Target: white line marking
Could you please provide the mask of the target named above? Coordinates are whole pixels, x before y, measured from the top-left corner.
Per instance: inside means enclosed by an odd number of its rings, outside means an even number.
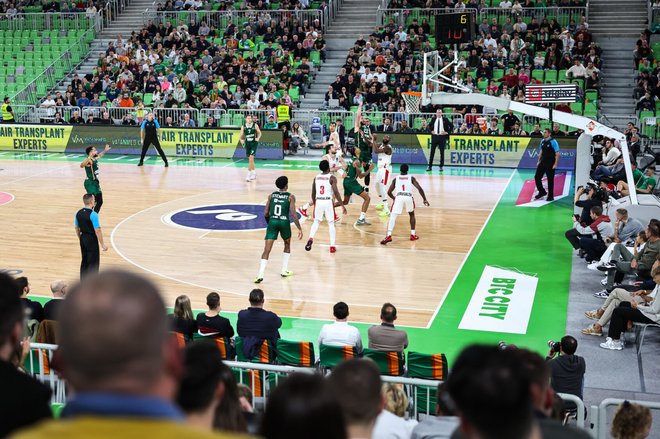
[[[67,164],[67,165],[55,168],[28,176],[2,183],[0,181],[0,184],[4,185],[8,185],[36,177],[43,175],[61,170],[72,167],[73,166],[78,166],[77,162],[72,164]]]

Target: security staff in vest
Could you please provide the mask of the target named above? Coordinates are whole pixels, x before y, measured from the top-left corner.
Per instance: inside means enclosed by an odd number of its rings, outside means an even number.
[[[431,147],[429,163],[427,170],[427,172],[432,170],[436,147],[440,150],[440,162],[439,169],[442,173],[444,165],[444,155],[447,141],[449,140],[449,135],[453,130],[453,125],[448,118],[443,116],[442,110],[438,109],[435,116],[431,119],[430,127],[432,135],[431,138]]]
[[[11,106],[10,105],[10,98],[5,96],[3,105],[1,106],[2,122],[6,124],[9,123],[15,123],[15,120],[13,110]]]
[[[284,126],[288,127],[287,128],[287,132],[291,132],[291,124],[290,122],[292,115],[290,107],[286,104],[284,99],[281,99],[279,104],[276,109],[277,113],[278,126],[280,129]]]
[[[551,137],[551,130],[547,127],[543,132],[543,138],[540,143],[540,152],[535,175],[535,182],[538,193],[534,198],[537,200],[547,195],[547,201],[554,201],[554,181],[555,171],[557,167],[560,154],[559,151],[559,146],[556,140]],[[544,173],[547,177],[548,192],[543,187],[542,180]]]
[[[80,242],[82,258],[80,270],[81,279],[88,274],[94,274],[98,273],[100,260],[99,242],[103,251],[107,251],[108,247],[104,243],[103,235],[100,224],[98,214],[93,210],[95,203],[95,198],[93,194],[84,194],[83,199],[84,207],[77,212],[75,218],[75,230]]]
[[[150,144],[154,146],[164,162],[164,166],[168,168],[168,161],[161,147],[159,140],[160,130],[160,126],[157,120],[155,120],[152,112],[149,112],[141,125],[141,132],[140,130],[142,145],[141,157],[137,166],[143,166],[143,162]]]

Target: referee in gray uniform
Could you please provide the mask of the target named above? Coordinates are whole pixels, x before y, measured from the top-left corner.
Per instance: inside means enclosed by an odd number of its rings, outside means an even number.
[[[105,245],[99,219],[98,213],[93,210],[95,203],[95,198],[93,194],[84,194],[83,199],[84,207],[77,212],[75,216],[75,229],[80,243],[82,258],[80,270],[80,275],[81,279],[87,274],[94,274],[98,273],[100,260],[99,243],[104,252],[109,248]]]

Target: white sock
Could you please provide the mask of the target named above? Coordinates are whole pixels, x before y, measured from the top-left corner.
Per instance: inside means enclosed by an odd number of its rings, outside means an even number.
[[[258,277],[259,278],[263,278],[264,276],[264,275],[268,261],[267,259],[261,259],[259,272]]]
[[[416,229],[411,229],[411,235],[414,235],[412,236],[416,235],[415,230]]]
[[[302,207],[302,210],[307,210],[309,207],[310,206],[309,203],[305,203]]]
[[[315,235],[318,230],[320,224],[320,220],[316,219],[315,219],[311,227],[309,237],[311,239],[313,239]]]
[[[336,236],[336,232],[334,220],[330,221],[328,221],[329,232],[330,238],[330,244],[331,246],[335,246]]]
[[[383,210],[389,212],[390,210],[389,211],[389,206],[386,198],[384,198],[383,201]]]
[[[285,252],[284,254],[283,252],[282,267],[282,272],[284,272],[288,271],[288,265],[290,254]]]
[[[359,220],[364,220],[366,218],[366,214],[365,212],[361,212],[360,215]]]
[[[392,213],[389,220],[387,232],[387,236],[391,236],[395,225],[397,214]]]

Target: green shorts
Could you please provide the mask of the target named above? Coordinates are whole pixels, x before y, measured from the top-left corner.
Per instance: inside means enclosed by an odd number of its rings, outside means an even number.
[[[96,195],[101,193],[101,191],[100,184],[98,180],[93,180],[85,179],[84,182],[84,186],[87,193]]]
[[[252,156],[256,156],[257,146],[258,146],[258,142],[247,142],[246,141],[245,146],[246,157]]]
[[[353,194],[360,195],[364,190],[363,186],[359,184],[356,180],[352,180],[344,179],[343,183],[344,193],[344,198],[348,197]]]
[[[287,240],[291,238],[291,225],[288,220],[270,219],[268,223],[265,240],[277,240],[279,234],[283,240]]]
[[[366,165],[367,169],[371,163],[373,158],[371,153],[368,154],[360,154],[359,160]]]

